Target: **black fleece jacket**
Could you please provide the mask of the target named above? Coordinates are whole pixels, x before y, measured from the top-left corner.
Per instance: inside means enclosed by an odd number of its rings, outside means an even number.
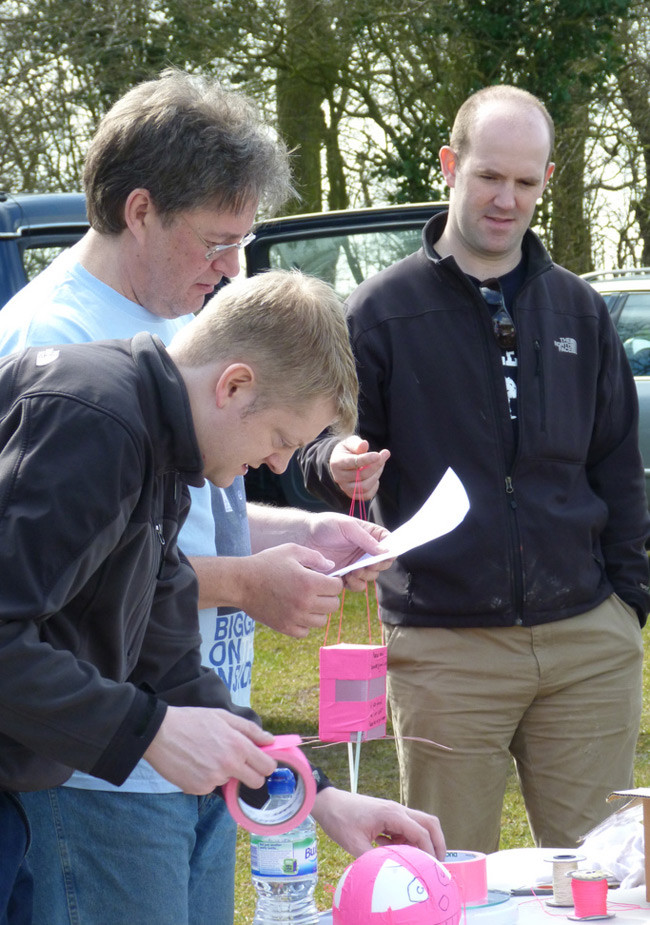
[[[227,688],[214,672],[200,666],[197,582],[192,568],[176,547],[176,535],[190,504],[186,484],[203,484],[202,465],[184,383],[159,340],[146,333],[129,340],[33,349],[0,360],[0,789],[34,790],[63,783],[75,767],[119,785],[124,781],[158,731],[168,704],[222,707],[253,719],[252,711],[233,706]]]
[[[347,315],[360,383],[359,432],[374,448],[392,451],[369,515],[392,530],[416,512],[449,466],[455,470],[468,492],[471,507],[463,523],[451,533],[404,555],[378,579],[381,618],[389,624],[448,627],[533,625],[567,618],[592,609],[614,591],[645,621],[650,603],[645,543],[649,525],[637,433],[638,413],[636,390],[625,354],[602,299],[586,282],[553,263],[537,237],[529,230],[523,244],[527,276],[514,302],[518,360],[518,439],[510,421],[501,352],[492,333],[490,315],[479,293],[452,258],[439,259],[433,248],[447,217],[436,215],[423,231],[423,248],[360,285],[347,302]],[[344,510],[348,504],[331,479],[327,463],[335,440],[323,437],[303,450],[300,459],[309,489]]]

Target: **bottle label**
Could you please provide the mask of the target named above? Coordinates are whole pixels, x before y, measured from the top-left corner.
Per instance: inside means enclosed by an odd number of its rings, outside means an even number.
[[[253,876],[272,877],[276,879],[287,879],[309,875],[317,873],[317,843],[315,838],[310,836],[297,840],[281,836],[276,839],[271,836],[261,836],[251,835],[251,871]]]

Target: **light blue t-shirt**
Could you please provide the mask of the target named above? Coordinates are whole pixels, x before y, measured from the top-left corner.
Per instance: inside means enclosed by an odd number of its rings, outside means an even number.
[[[73,343],[120,338],[130,338],[144,330],[157,334],[167,345],[175,333],[191,321],[192,315],[176,319],[161,318],[125,297],[93,276],[80,265],[76,256],[78,244],[61,253],[47,268],[9,300],[0,312],[0,355],[5,355],[32,346],[45,346],[55,343]]]
[[[45,346],[58,343],[127,338],[145,330],[158,335],[167,345],[176,332],[192,321],[191,315],[175,319],[161,318],[123,296],[84,269],[77,259],[78,245],[63,252],[41,273],[10,300],[0,312],[0,356],[31,346]],[[250,555],[250,545],[243,478],[238,477],[230,488],[220,489],[206,481],[202,488],[190,488],[192,502],[189,515],[179,535],[179,546],[187,556]],[[254,621],[243,612],[219,608],[207,608],[199,611],[202,662],[214,669],[229,687],[234,704],[249,706],[254,637]],[[66,785],[85,789],[118,790],[137,792],[173,792],[179,790],[142,759],[124,784],[119,787],[76,770]]]
[[[201,649],[202,663],[215,669],[227,685],[234,703],[250,706],[250,695],[253,658],[254,622],[250,616],[243,611],[231,608],[216,608],[201,623],[202,644]],[[251,554],[250,536],[247,517],[244,479],[240,475],[228,489],[218,488],[208,483],[210,488],[217,554],[233,556],[246,556]]]

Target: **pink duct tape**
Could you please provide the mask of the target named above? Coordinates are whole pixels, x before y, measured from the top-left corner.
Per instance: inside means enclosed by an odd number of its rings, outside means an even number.
[[[380,702],[360,703],[326,702],[322,698],[319,707],[319,739],[323,742],[337,741],[341,742],[353,741],[358,732],[373,732],[375,737],[385,736],[386,726],[386,703],[384,699]]]
[[[264,809],[252,807],[239,797],[241,782],[234,778],[229,779],[223,788],[223,793],[227,808],[238,825],[255,834],[261,835],[285,833],[296,827],[305,819],[312,809],[316,794],[316,785],[310,765],[300,748],[302,741],[300,735],[281,735],[276,737],[271,745],[261,748],[281,765],[289,768],[294,772],[296,779],[296,787],[292,799],[286,802],[281,808],[270,811]]]
[[[387,647],[383,645],[358,645],[341,643],[336,645],[320,647],[319,655],[320,678],[368,679],[387,674]]]
[[[488,899],[487,872],[486,855],[478,852],[462,851],[447,851],[443,864],[457,883],[462,903],[468,906],[486,904]]]

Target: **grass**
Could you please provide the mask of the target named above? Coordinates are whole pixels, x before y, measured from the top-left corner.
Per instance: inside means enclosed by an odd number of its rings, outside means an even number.
[[[318,651],[324,640],[324,633],[313,633],[306,640],[297,640],[279,635],[258,624],[256,634],[253,680],[253,706],[263,718],[265,727],[275,733],[298,733],[304,737],[318,734]],[[398,772],[393,741],[388,739],[364,743],[361,752],[359,792],[399,800]],[[523,804],[513,769],[509,781],[503,810],[501,849],[532,846]],[[331,907],[331,892],[351,857],[319,831],[319,880],[315,900],[321,911]],[[240,829],[238,833],[236,880],[235,925],[246,925],[253,920],[255,896],[250,879],[248,834]],[[636,761],[636,786],[650,786],[650,658],[646,658],[644,676],[644,707]],[[305,749],[308,758],[325,769],[332,780],[343,789],[350,787],[346,745],[336,745],[317,751]],[[368,642],[365,594],[348,594],[346,596],[342,640],[349,642]],[[380,637],[376,620],[372,627],[374,642]],[[330,630],[329,643],[335,642],[335,630]],[[649,639],[650,625],[643,635]]]

